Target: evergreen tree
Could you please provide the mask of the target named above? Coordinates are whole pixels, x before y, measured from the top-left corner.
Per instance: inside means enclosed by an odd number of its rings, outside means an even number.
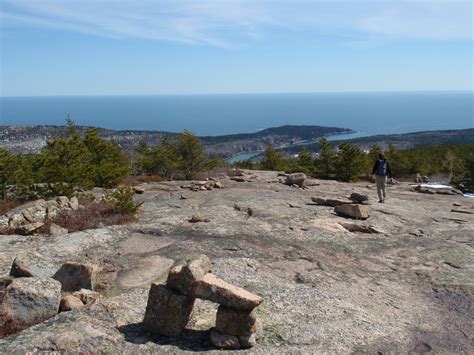
[[[83,142],[88,152],[90,170],[87,175],[91,175],[91,180],[94,182],[95,186],[108,187],[116,186],[125,179],[128,174],[128,168],[127,159],[123,152],[117,145],[109,141],[100,138],[97,129],[91,128],[86,131]]]
[[[271,145],[268,145],[265,151],[264,156],[261,162],[260,163],[261,168],[264,170],[272,170],[274,171],[285,170],[287,165],[283,156],[278,153],[277,152]]]
[[[336,153],[333,151],[329,142],[326,138],[321,138],[320,142],[320,148],[319,157],[315,160],[316,170],[319,177],[325,178],[329,178],[334,172],[334,168]]]
[[[299,171],[304,172],[304,173],[309,175],[313,173],[314,167],[314,162],[312,157],[308,150],[304,148],[300,150],[300,151],[297,158],[297,162],[299,167]]]
[[[345,141],[338,145],[339,151],[338,156],[336,162],[336,167],[337,177],[343,181],[350,181],[357,180],[364,173],[365,159],[365,155],[358,147],[353,145]]]
[[[192,179],[195,174],[203,169],[207,163],[203,148],[201,145],[198,137],[187,131],[179,134],[174,148],[178,159],[178,170],[187,180]]]

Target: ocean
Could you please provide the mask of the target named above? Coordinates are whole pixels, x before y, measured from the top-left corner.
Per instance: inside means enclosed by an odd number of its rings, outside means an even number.
[[[253,132],[266,128],[280,126],[285,124],[334,126],[348,128],[358,132],[357,136],[379,134],[402,133],[427,130],[474,128],[474,91],[458,91],[456,92],[396,92],[360,93],[269,94],[211,95],[109,96],[39,97],[0,97],[0,125],[63,125],[68,114],[77,124],[121,130],[160,130],[178,132],[186,129],[199,135],[216,135]]]

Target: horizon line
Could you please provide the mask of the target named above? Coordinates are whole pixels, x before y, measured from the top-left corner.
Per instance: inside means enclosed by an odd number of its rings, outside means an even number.
[[[470,93],[468,92],[474,93],[474,89],[448,89],[444,90],[440,89],[422,89],[418,90],[378,90],[342,91],[318,91],[282,92],[245,92],[223,93],[169,93],[133,94],[82,94],[60,95],[0,95],[0,98],[50,98],[65,97],[63,98],[72,97],[142,97],[165,96],[234,96],[239,95],[244,96],[249,95],[288,95],[311,94],[358,94],[397,93]]]

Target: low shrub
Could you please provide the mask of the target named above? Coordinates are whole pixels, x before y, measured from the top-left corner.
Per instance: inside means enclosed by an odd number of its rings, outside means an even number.
[[[130,223],[136,221],[136,216],[132,213],[120,213],[112,206],[104,201],[85,202],[82,206],[84,207],[74,211],[64,211],[54,218],[46,221],[44,226],[40,230],[41,233],[48,233],[50,225],[53,223],[67,229],[71,232],[97,228],[101,225],[105,226],[110,225],[118,225]]]
[[[134,190],[128,186],[121,186],[117,189],[108,191],[104,197],[104,201],[111,206],[117,212],[122,214],[126,214],[128,213],[132,214],[136,213],[143,203],[136,203],[133,201],[133,197],[135,194]]]

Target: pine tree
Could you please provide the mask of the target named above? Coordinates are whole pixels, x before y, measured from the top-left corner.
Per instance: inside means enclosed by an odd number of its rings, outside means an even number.
[[[319,157],[315,161],[316,169],[319,176],[323,178],[329,178],[334,172],[335,156],[336,158],[335,152],[333,151],[329,142],[326,138],[322,138],[319,142],[320,144],[320,148]]]
[[[187,131],[179,134],[174,147],[177,159],[178,159],[178,170],[187,180],[192,179],[196,173],[202,170],[205,166],[206,162],[206,158],[204,154],[204,150],[200,143],[199,138],[193,134]]]
[[[275,171],[284,170],[286,169],[286,163],[284,157],[278,153],[277,152],[273,147],[274,146],[269,145],[266,149],[264,155],[264,156],[260,164],[260,165],[263,170],[271,170]]]
[[[336,166],[337,176],[340,180],[345,181],[350,181],[357,180],[362,175],[364,171],[365,161],[365,156],[363,152],[356,146],[344,141],[338,146],[339,150],[338,156],[336,162]]]

